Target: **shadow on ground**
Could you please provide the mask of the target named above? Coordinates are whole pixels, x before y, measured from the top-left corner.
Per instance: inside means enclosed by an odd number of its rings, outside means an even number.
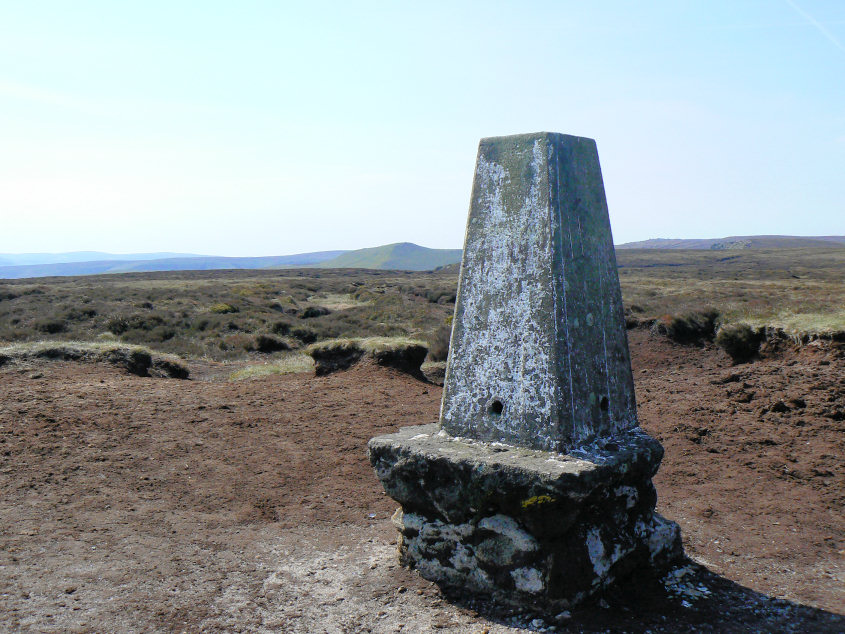
[[[450,602],[498,625],[532,631],[591,632],[834,632],[845,632],[845,616],[760,593],[715,574],[691,560],[687,560],[662,577],[651,575],[633,577],[621,582],[577,608],[554,615],[533,613],[495,605],[479,597],[445,593]]]

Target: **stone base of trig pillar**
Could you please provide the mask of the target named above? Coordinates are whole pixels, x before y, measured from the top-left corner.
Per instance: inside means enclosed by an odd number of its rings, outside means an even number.
[[[424,425],[373,439],[369,445],[370,459],[388,495],[402,504],[392,519],[400,534],[399,549],[400,561],[441,586],[483,594],[501,603],[551,610],[572,606],[637,568],[663,568],[682,556],[679,526],[654,513],[656,495],[651,480],[664,453],[658,442],[639,430],[566,455],[455,438],[442,432],[437,425]]]
[[[393,519],[400,533],[400,560],[441,585],[483,593],[501,602],[550,608],[572,606],[637,567],[661,567],[682,556],[679,528],[654,513],[656,494],[651,482],[664,452],[659,443],[639,429],[619,281],[596,145],[591,139],[548,133],[482,139],[476,168],[439,425],[411,428],[370,441],[370,459],[387,493],[403,506]]]

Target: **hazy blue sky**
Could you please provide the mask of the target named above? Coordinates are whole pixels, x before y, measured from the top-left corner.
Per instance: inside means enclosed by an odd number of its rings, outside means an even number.
[[[619,2],[381,2],[41,1],[9,0],[0,4],[0,252],[98,250],[118,252],[170,250],[231,255],[279,254],[410,241],[433,247],[461,247],[478,141],[480,137],[544,130],[587,136],[597,139],[616,243],[656,237],[718,237],[734,234],[845,234],[845,2],[804,0]]]

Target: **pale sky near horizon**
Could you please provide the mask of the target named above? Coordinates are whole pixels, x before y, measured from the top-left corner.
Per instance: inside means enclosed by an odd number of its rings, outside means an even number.
[[[0,252],[111,251],[116,253],[170,251],[223,255],[268,255],[355,248],[404,241],[448,249],[462,246],[478,140],[482,137],[545,130],[596,138],[616,243],[653,238],[703,238],[753,234],[844,235],[845,227],[845,2],[813,0],[602,2],[227,2],[3,1],[0,16]]]

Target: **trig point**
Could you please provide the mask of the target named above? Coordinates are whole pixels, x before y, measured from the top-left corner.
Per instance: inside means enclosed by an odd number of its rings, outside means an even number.
[[[596,144],[591,139],[548,133],[482,139],[479,147],[441,416],[442,427],[451,435],[561,452],[590,440],[638,426],[620,288]]]
[[[679,527],[654,513],[656,494],[651,481],[663,456],[662,446],[638,427],[633,384],[616,263],[596,144],[589,139],[550,132],[483,139],[479,147],[441,413],[440,424],[413,427],[369,441],[370,459],[388,494],[401,504],[393,520],[400,533],[399,559],[438,584],[485,594],[500,602],[554,610],[575,604],[624,575],[644,567],[663,567],[681,556]]]

